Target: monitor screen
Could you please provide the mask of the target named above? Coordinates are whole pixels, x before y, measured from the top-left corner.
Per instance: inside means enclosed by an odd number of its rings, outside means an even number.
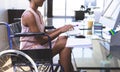
[[[120,8],[120,1],[118,0],[107,0],[110,2],[105,2],[105,6],[103,12],[102,16],[103,15],[105,17],[111,18],[116,20],[116,18],[119,12]]]
[[[112,29],[113,29],[117,26],[118,22],[118,20],[117,22],[120,10],[120,0],[107,0],[110,2],[105,2],[105,6],[103,12],[99,21],[101,23],[106,27]],[[119,16],[119,18],[120,18],[120,17]]]

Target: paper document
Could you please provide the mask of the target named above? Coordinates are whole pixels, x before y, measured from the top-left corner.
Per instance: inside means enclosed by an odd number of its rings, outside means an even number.
[[[86,38],[68,38],[66,45],[66,47],[85,47],[89,48],[92,47],[92,43],[90,39]]]
[[[66,32],[68,36],[74,36],[82,33],[81,32],[80,30],[72,30],[67,32]]]

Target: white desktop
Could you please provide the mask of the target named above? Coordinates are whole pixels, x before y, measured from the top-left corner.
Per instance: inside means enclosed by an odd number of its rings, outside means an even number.
[[[74,48],[78,47],[77,48],[79,47],[80,48],[91,48],[92,46],[92,44],[91,39],[87,38],[77,38],[69,37],[67,41],[66,47]]]

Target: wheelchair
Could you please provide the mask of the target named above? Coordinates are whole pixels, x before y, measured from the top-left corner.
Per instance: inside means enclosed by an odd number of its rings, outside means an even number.
[[[51,40],[49,36],[50,35],[48,35],[44,33],[20,33],[19,30],[15,31],[17,30],[15,29],[21,29],[17,27],[21,27],[19,25],[20,22],[16,23],[18,24],[10,24],[4,23],[0,23],[0,25],[5,25],[7,29],[8,36],[9,46],[10,49],[9,50],[5,50],[0,52],[0,58],[8,55],[10,58],[11,59],[14,72],[64,72],[64,71],[63,67],[59,64],[53,64],[51,45]],[[14,40],[16,42],[18,42],[18,43],[14,43],[18,45],[19,45],[19,38],[19,37],[23,37],[21,36],[47,36],[48,38],[49,48],[44,49],[40,49],[24,50],[20,50],[18,49],[19,47],[16,49],[13,48],[13,44]],[[18,39],[15,39],[16,38]]]

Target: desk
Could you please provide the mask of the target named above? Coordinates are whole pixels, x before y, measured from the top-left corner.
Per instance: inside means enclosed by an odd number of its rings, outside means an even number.
[[[111,72],[109,71],[114,72],[120,72],[120,66],[119,59],[113,57],[108,60],[107,61],[107,56],[109,53],[105,48],[100,45],[99,40],[92,40],[93,46],[93,48],[73,48],[72,52],[73,52],[74,59],[75,63],[75,65],[78,71],[82,70],[80,69],[84,70],[99,70],[97,71],[91,71],[92,72]],[[86,71],[88,72],[90,72],[88,71]],[[114,71],[111,71],[112,70]],[[117,70],[119,71],[116,71]]]
[[[109,51],[108,51],[103,47],[100,45],[99,40],[92,40],[93,46],[93,48],[73,48],[72,51],[74,58],[75,65],[78,71],[79,70],[84,69],[88,69],[87,72],[105,72],[104,70],[108,71],[109,72],[109,69],[120,69],[120,63],[119,59],[113,57],[113,58],[109,60],[110,62],[110,67],[104,67],[105,63],[104,65],[104,61],[106,60],[106,57],[109,53]],[[64,23],[72,21],[72,19],[66,19],[62,18],[64,19],[59,18],[61,19],[55,18],[57,19],[52,18],[52,21],[51,19],[49,23],[48,21],[49,24],[55,26],[57,28],[61,26],[63,24],[64,26]],[[85,26],[84,28],[84,25],[87,25],[80,22],[75,22],[75,24],[77,24],[82,25],[80,29],[81,31],[78,33],[86,35],[87,34],[91,34],[93,33],[92,30],[87,31],[87,29],[84,30]],[[99,33],[99,30],[97,30],[97,35],[101,35],[101,30]],[[99,70],[97,71],[88,71],[89,69],[92,70]],[[112,72],[120,72],[120,70],[116,71],[113,70]]]
[[[112,58],[108,57],[109,53],[109,51],[103,47],[100,43],[101,40],[99,39],[94,39],[90,38],[92,42],[92,48],[88,48],[79,46],[80,47],[74,48],[73,48],[72,52],[74,57],[75,65],[78,71],[82,70],[86,70],[88,71],[86,72],[90,72],[87,70],[96,70],[98,71],[90,71],[93,72],[120,72],[120,63],[119,59],[118,59],[113,56]],[[88,30],[84,30],[83,28],[83,34],[86,36],[88,34]],[[94,35],[92,31],[91,36],[92,37]],[[101,32],[100,33],[101,35]],[[119,71],[116,71],[117,70]]]

